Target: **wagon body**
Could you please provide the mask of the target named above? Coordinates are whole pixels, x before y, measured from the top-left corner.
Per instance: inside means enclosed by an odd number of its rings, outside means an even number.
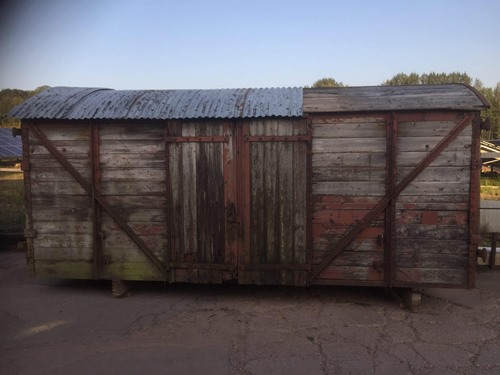
[[[169,282],[267,284],[297,285],[328,284],[403,287],[427,286],[470,287],[474,284],[477,244],[480,159],[480,110],[488,105],[471,87],[456,85],[318,89],[138,91],[68,88],[55,88],[35,96],[12,111],[10,115],[22,118],[23,164],[26,191],[28,263],[35,276],[85,279],[158,280]]]

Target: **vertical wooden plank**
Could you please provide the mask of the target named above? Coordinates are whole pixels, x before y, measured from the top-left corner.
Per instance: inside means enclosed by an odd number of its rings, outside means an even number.
[[[184,261],[197,261],[197,218],[196,201],[197,197],[196,162],[196,158],[199,148],[198,144],[191,142],[182,143],[182,158],[183,162],[182,167],[182,180],[183,202],[182,200],[184,222],[183,223],[183,231],[184,245],[183,249]],[[182,136],[196,136],[195,123],[184,123],[182,129]]]
[[[250,262],[256,264],[264,263],[266,259],[267,233],[267,223],[265,215],[266,200],[264,186],[265,145],[260,142],[254,142],[250,144],[250,185],[251,203],[250,211],[251,229],[250,236],[251,248],[250,246],[251,255]],[[265,120],[252,120],[250,126],[251,130],[251,134],[263,134]]]
[[[279,264],[292,264],[294,257],[294,219],[293,214],[295,202],[294,201],[294,185],[301,185],[296,181],[292,181],[293,171],[293,142],[277,142],[277,146],[279,161],[277,175],[277,197],[278,195],[277,209],[275,213],[277,222],[279,226],[278,234],[279,250]],[[293,135],[292,121],[278,121],[277,135],[282,136]],[[281,271],[280,284],[290,284],[293,280],[293,272]]]
[[[392,198],[388,203],[385,215],[385,230],[384,259],[385,265],[383,269],[386,286],[391,288],[394,275],[394,271],[396,262],[395,257],[396,238],[395,234],[396,210],[396,199]],[[392,116],[388,116],[386,130],[387,137],[386,172],[386,194],[390,197],[394,197],[394,189],[396,184],[397,168],[396,160],[398,133],[398,115],[394,112]]]
[[[100,206],[92,196],[92,233],[93,241],[92,241],[94,269],[94,278],[98,279],[102,278],[104,265],[103,262],[102,239],[101,235],[102,225],[102,211]],[[89,125],[90,129],[91,155],[92,183],[94,194],[100,194],[101,179],[100,168],[100,149],[99,126],[96,124],[91,122]]]
[[[182,167],[183,163],[182,156],[182,143],[177,143],[168,142],[168,164],[169,166],[167,178],[169,179],[170,195],[166,198],[169,199],[167,217],[169,228],[169,235],[170,261],[183,261],[182,255],[184,246],[183,215],[183,208],[182,204],[183,200],[183,180]],[[169,121],[166,126],[166,130],[167,136],[181,135],[181,123],[177,121]]]
[[[225,230],[226,236],[226,241],[224,245],[224,261],[229,264],[235,265],[237,258],[239,231],[239,226],[241,222],[241,204],[238,195],[238,191],[239,179],[236,174],[237,169],[237,159],[235,154],[236,144],[236,139],[233,124],[226,121],[223,126],[224,135],[228,137],[228,142],[223,143],[223,153],[224,199],[226,214]],[[229,218],[228,211],[233,205],[235,209],[234,219]]]
[[[475,283],[475,273],[477,261],[477,249],[479,242],[479,225],[480,191],[480,176],[481,168],[480,145],[480,115],[476,113],[476,116],[472,122],[472,143],[471,148],[470,181],[469,214],[469,246],[468,259],[467,286],[470,288],[474,287]]]
[[[279,263],[279,244],[277,240],[278,236],[279,224],[276,213],[279,204],[278,200],[277,181],[279,158],[276,142],[264,142],[264,158],[265,162],[264,169],[264,185],[265,207],[265,219],[266,226],[265,230],[267,237],[267,242],[265,245],[266,256],[265,257],[265,263]],[[278,122],[274,119],[270,119],[266,121],[266,126],[264,130],[265,135],[277,135]]]
[[[242,247],[242,251],[238,257],[238,264],[241,266],[250,261],[250,251],[251,243],[250,239],[251,227],[251,213],[250,209],[251,205],[251,182],[250,178],[251,162],[250,148],[251,143],[247,141],[242,143],[242,169],[241,167],[242,190],[243,213],[244,219],[244,229],[242,239],[243,242]],[[250,125],[248,121],[243,121],[241,124],[241,129],[244,137],[250,134]]]
[[[292,227],[293,227],[293,250],[292,262],[298,264],[304,264],[307,260],[307,254],[306,237],[308,232],[307,227],[307,186],[311,183],[307,178],[308,143],[304,142],[294,142],[292,145],[292,177],[293,199],[292,213],[293,217]],[[303,135],[307,134],[307,122],[303,120],[292,120],[293,128],[293,135]]]
[[[23,154],[22,166],[24,181],[24,191],[26,216],[25,231],[33,231],[33,215],[32,204],[31,181],[31,175],[30,144],[29,139],[30,131],[30,127],[28,123],[23,122],[21,126],[21,138]],[[26,260],[27,258],[28,267],[32,275],[35,275],[34,247],[33,238],[26,236],[27,249]]]

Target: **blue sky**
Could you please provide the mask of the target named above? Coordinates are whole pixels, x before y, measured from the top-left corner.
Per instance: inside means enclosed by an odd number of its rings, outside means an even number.
[[[334,0],[274,1],[164,0],[2,0],[0,7],[0,88],[34,89],[40,85],[106,87],[120,89],[154,89],[268,87],[304,86],[324,77],[332,77],[352,86],[378,84],[400,72],[465,72],[491,87],[500,81],[500,0],[412,0],[388,1]]]

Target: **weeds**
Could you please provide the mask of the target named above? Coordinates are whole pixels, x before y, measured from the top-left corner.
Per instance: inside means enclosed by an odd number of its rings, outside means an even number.
[[[18,230],[24,228],[25,220],[24,195],[23,174],[19,173],[0,172],[0,230]]]

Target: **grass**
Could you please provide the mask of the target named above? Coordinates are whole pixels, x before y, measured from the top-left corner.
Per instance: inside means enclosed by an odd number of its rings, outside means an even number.
[[[496,174],[481,175],[481,186],[480,190],[481,194],[481,199],[496,200],[500,200],[500,177]]]
[[[0,172],[0,230],[6,231],[13,230],[20,230],[24,229],[25,219],[24,196],[23,173]]]

